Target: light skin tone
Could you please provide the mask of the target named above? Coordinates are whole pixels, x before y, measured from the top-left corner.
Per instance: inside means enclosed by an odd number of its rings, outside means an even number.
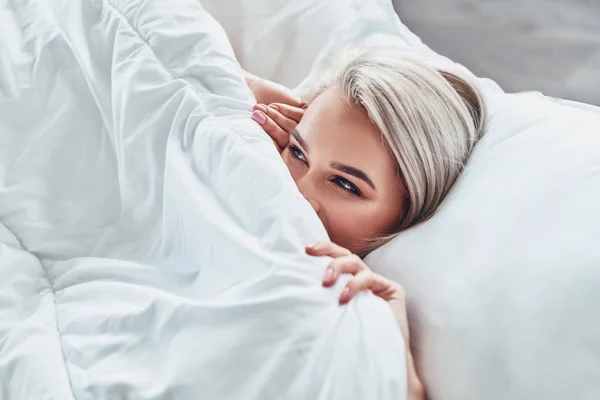
[[[298,125],[276,138],[281,155],[300,191],[313,207],[324,225],[332,241],[354,253],[358,253],[367,246],[369,239],[392,232],[401,216],[404,197],[394,157],[388,150],[375,126],[364,111],[346,103],[337,90],[332,88],[317,97],[304,113]],[[286,124],[284,113],[289,109],[283,106],[273,105],[269,107],[259,107],[276,124]],[[289,123],[287,127],[291,128],[294,123]]]
[[[340,295],[340,304],[348,303],[359,291],[368,290],[388,302],[401,329],[406,343],[409,399],[424,399],[423,387],[417,375],[410,350],[404,291],[401,285],[371,271],[356,253],[360,253],[370,239],[392,232],[401,217],[406,195],[397,171],[397,165],[393,156],[385,145],[377,128],[370,120],[365,111],[347,103],[336,88],[330,88],[320,95],[307,107],[289,91],[259,78],[246,76],[258,102],[251,116],[273,140],[300,191],[313,207],[329,234],[331,242],[321,242],[306,247],[307,254],[314,256],[328,256],[334,259],[325,271],[323,286],[332,287],[342,273],[354,275]],[[265,99],[279,102],[264,104],[259,103]]]

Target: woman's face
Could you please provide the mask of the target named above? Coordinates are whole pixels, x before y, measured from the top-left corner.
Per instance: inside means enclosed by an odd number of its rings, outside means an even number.
[[[311,204],[323,223],[332,241],[356,253],[362,251],[369,240],[392,231],[401,217],[404,203],[403,189],[398,176],[395,159],[386,146],[377,128],[370,120],[365,111],[348,105],[335,89],[329,89],[315,99],[308,108],[296,129],[291,134],[289,146],[281,153],[300,191]]]

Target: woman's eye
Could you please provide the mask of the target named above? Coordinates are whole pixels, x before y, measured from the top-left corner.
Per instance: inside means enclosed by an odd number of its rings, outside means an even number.
[[[305,163],[307,163],[306,157],[305,156],[301,150],[297,147],[293,145],[289,145],[288,147],[290,152],[291,152],[293,157]]]
[[[361,193],[359,189],[352,183],[346,179],[341,177],[336,177],[331,180],[341,188],[357,196],[361,196]]]

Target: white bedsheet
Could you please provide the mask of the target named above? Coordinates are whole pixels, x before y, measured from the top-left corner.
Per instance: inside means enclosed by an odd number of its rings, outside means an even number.
[[[303,253],[304,244],[327,236],[319,220],[298,191],[270,141],[248,117],[253,99],[244,82],[223,31],[195,0],[5,0],[0,2],[0,399],[8,399],[334,399],[403,399],[406,391],[404,341],[385,302],[363,293],[345,308],[336,304],[343,280],[332,290],[322,289],[320,282],[327,259],[311,259]]]

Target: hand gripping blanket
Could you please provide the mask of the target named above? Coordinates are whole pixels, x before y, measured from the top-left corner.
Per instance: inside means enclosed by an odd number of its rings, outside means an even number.
[[[299,192],[269,138],[249,117],[253,100],[223,30],[194,0],[0,0],[0,400],[182,399],[328,399],[404,399],[406,391],[405,351],[402,336],[387,305],[367,292],[341,308],[337,301],[344,279],[333,289],[323,289],[320,284],[327,260],[305,256],[304,244],[328,238],[319,220]]]

